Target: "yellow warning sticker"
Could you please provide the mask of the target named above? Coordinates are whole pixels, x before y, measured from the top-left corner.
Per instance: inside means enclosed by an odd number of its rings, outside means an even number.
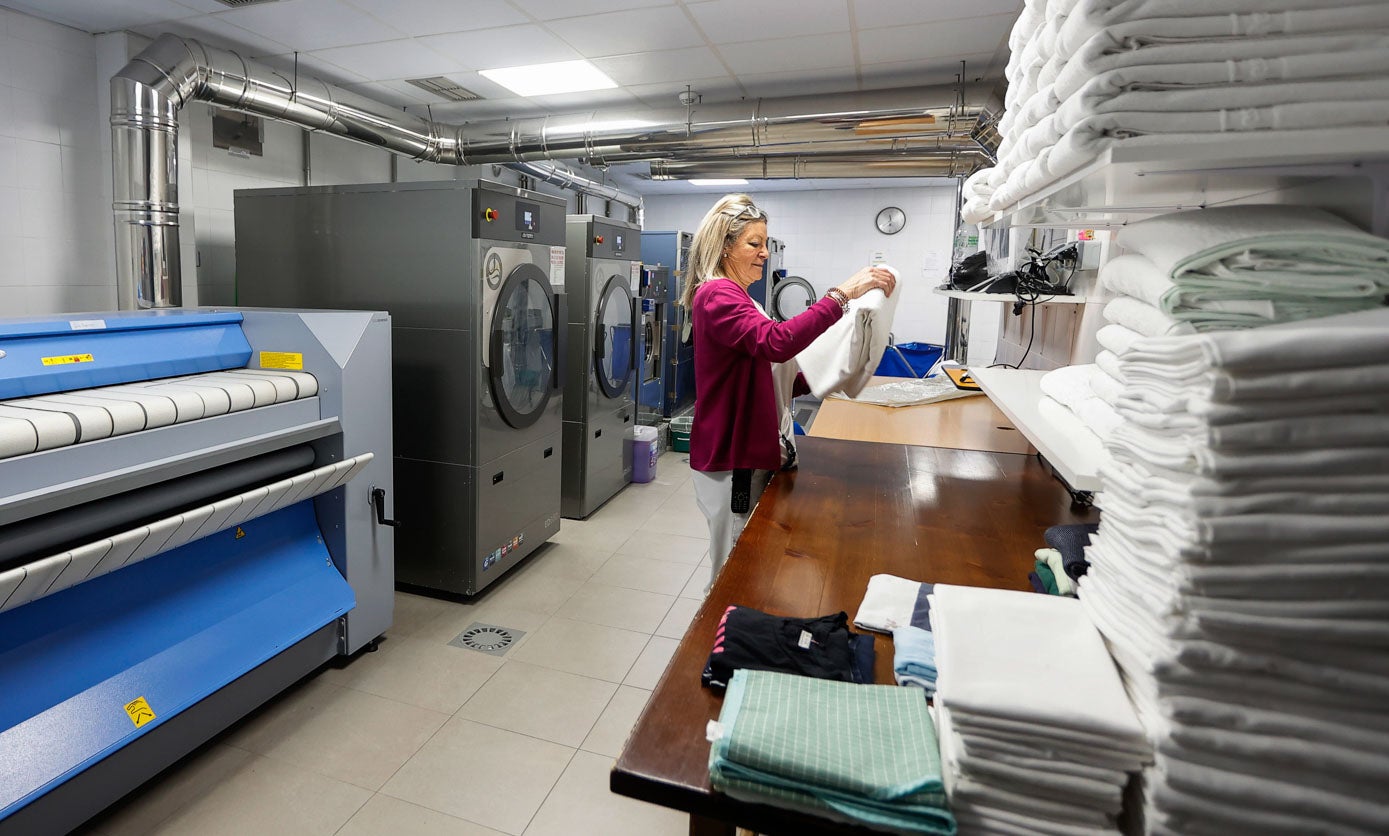
[[[124,708],[134,725],[139,728],[157,718],[147,701],[145,697],[140,697],[125,705]]]
[[[273,352],[263,351],[259,353],[261,367],[265,369],[290,370],[303,370],[303,353],[279,352]]]
[[[41,358],[42,365],[49,366],[94,362],[93,354],[80,354],[46,357]]]
[[[235,532],[234,539],[240,540],[246,536],[246,533],[242,527],[238,526]]]

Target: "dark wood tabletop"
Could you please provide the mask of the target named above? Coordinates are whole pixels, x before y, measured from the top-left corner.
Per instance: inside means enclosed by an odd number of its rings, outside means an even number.
[[[721,833],[734,824],[768,834],[869,833],[819,818],[736,801],[710,790],[706,722],[718,718],[723,696],[701,686],[700,674],[709,655],[716,623],[729,604],[748,606],[778,615],[809,617],[843,611],[853,618],[872,574],[887,573],[922,581],[1027,590],[1034,550],[1044,547],[1043,532],[1050,525],[1097,521],[1096,510],[1073,507],[1068,493],[1034,456],[813,438],[799,439],[800,470],[778,474],[764,493],[724,569],[686,633],[612,770],[611,789],[618,793],[692,813],[690,833]],[[878,683],[893,683],[891,639],[877,634],[875,676]]]

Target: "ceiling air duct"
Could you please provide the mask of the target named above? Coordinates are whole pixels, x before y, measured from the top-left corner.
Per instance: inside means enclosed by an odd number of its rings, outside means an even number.
[[[906,175],[913,155],[919,168],[944,177],[986,164],[992,153],[973,133],[997,111],[998,103],[972,104],[955,88],[915,89],[702,106],[697,113],[681,109],[658,121],[543,118],[458,127],[417,117],[310,77],[292,78],[231,52],[167,34],[157,39],[111,79],[111,98],[118,286],[122,307],[175,307],[181,304],[181,274],[178,245],[177,114],[185,104],[202,101],[374,146],[415,160],[454,165],[507,164],[540,179],[638,208],[641,199],[544,161],[570,159],[596,165],[634,161],[655,161],[663,176],[691,176],[689,166],[741,160],[759,171],[817,172],[750,176],[864,176],[866,165],[902,166],[894,175]]]

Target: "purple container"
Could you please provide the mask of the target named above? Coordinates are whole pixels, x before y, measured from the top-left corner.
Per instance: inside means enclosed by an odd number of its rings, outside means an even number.
[[[633,464],[632,481],[636,483],[647,483],[653,481],[656,477],[658,454],[658,434],[655,427],[639,426],[633,428],[634,437],[627,442],[632,445],[632,458]]]

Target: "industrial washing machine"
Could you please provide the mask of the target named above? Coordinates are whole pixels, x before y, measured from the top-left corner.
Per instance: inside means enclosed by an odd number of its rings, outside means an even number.
[[[804,278],[797,276],[789,276],[785,269],[774,270],[771,280],[769,314],[778,321],[785,321],[801,313],[818,299],[815,288]]]
[[[624,221],[590,215],[569,215],[567,221],[565,284],[568,336],[564,362],[563,450],[561,512],[566,517],[583,520],[632,480],[632,453],[627,441],[636,415],[632,383],[635,373],[634,310],[632,290],[640,280],[642,242],[639,227]]]
[[[562,399],[558,361],[564,317],[558,294],[564,283],[565,202],[560,198],[480,180],[241,190],[235,196],[238,299],[242,305],[390,310],[392,316],[395,461],[398,584],[465,596],[479,592],[547,540],[560,526]]]
[[[692,233],[680,231],[643,231],[642,236],[643,254],[648,262],[671,266],[668,298],[672,301],[666,307],[664,349],[666,366],[664,405],[661,413],[666,417],[673,417],[692,406],[695,398],[694,381],[694,350],[688,327],[689,312],[679,304],[686,284],[690,250],[693,237]]]
[[[670,266],[644,263],[641,267],[636,304],[636,372],[634,382],[635,399],[637,407],[637,423],[650,426],[659,424],[664,416],[668,364],[666,360],[666,334],[668,313],[675,303],[671,290]]]

